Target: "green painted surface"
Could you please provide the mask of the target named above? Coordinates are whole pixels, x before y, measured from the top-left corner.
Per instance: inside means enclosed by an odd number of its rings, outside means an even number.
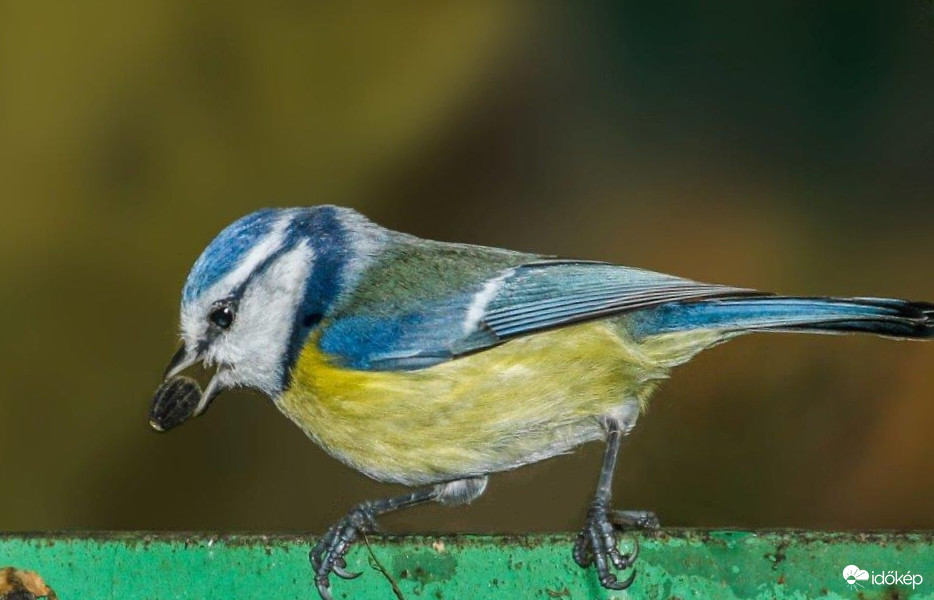
[[[395,579],[405,598],[466,599],[567,598],[726,599],[775,598],[934,599],[934,534],[773,532],[663,530],[640,535],[641,551],[636,581],[627,592],[606,592],[600,588],[592,571],[579,569],[570,558],[571,536],[507,536],[382,537],[370,539],[373,552]],[[310,539],[296,536],[149,534],[118,534],[0,535],[0,567],[9,565],[38,572],[63,600],[122,599],[250,599],[263,598],[316,600],[307,558]],[[349,567],[365,573],[354,581],[334,580],[334,598],[395,599],[390,582],[370,564],[367,548],[361,543],[350,552]],[[877,584],[863,580],[861,589],[851,590],[842,577],[843,568],[852,563],[876,576],[895,572],[923,577],[918,586]],[[621,545],[628,546],[633,538],[625,538]]]

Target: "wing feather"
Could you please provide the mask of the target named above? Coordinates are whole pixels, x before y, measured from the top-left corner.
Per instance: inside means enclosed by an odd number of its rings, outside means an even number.
[[[602,318],[670,303],[759,294],[749,289],[707,284],[644,270],[588,261],[542,260],[483,275],[465,289],[452,290],[450,295],[425,301],[415,311],[402,314],[373,316],[346,315],[329,324],[321,339],[321,349],[342,358],[349,367],[371,370],[409,370],[425,368],[500,344],[512,338],[575,323]]]
[[[525,265],[515,270],[514,274],[505,280],[501,291],[491,300],[482,322],[501,339],[517,336],[572,323],[595,319],[672,302],[751,294],[756,293],[749,289],[707,284],[644,270],[592,262],[547,261]]]

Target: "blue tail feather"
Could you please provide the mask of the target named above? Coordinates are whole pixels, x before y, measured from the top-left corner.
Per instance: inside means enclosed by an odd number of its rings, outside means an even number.
[[[934,304],[893,299],[863,298],[815,298],[760,296],[753,297],[725,298],[695,302],[670,303],[634,316],[634,330],[640,336],[704,329],[722,330],[726,332],[759,331],[796,331],[818,333],[869,333],[888,337],[925,339],[934,337]]]

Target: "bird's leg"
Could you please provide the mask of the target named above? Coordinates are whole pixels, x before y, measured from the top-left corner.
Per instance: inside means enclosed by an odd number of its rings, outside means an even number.
[[[619,590],[629,588],[635,577],[635,569],[625,580],[619,581],[615,573],[611,572],[611,566],[617,569],[625,569],[633,566],[639,553],[638,541],[631,553],[621,554],[616,545],[616,532],[613,525],[626,526],[657,527],[658,521],[654,514],[646,511],[621,511],[609,509],[613,477],[623,433],[619,421],[608,417],[605,421],[606,437],[606,448],[595,497],[588,513],[586,524],[579,534],[573,550],[573,557],[576,563],[582,567],[587,567],[594,563],[601,585],[605,588]]]
[[[381,514],[438,499],[441,492],[437,486],[414,491],[408,494],[387,499],[364,502],[354,508],[342,519],[329,529],[309,553],[309,558],[314,570],[317,589],[324,600],[332,600],[329,577],[332,573],[344,579],[353,579],[361,574],[346,571],[345,556],[360,533],[374,532],[378,529],[375,519]]]

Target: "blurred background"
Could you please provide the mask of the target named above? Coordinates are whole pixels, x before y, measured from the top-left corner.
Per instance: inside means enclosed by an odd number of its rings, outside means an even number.
[[[356,502],[400,491],[371,481],[329,458],[256,393],[225,393],[206,416],[164,436],[149,431],[149,401],[175,345],[179,291],[189,268],[204,246],[225,224],[259,207],[333,203],[352,206],[382,224],[426,237],[631,264],[703,280],[798,294],[881,295],[934,300],[934,88],[932,12],[929,3],[846,1],[709,4],[689,1],[600,5],[476,2],[364,11],[299,2],[249,3],[97,0],[69,6],[24,2],[0,2],[0,422],[1,530],[150,529],[322,531]],[[934,528],[934,435],[934,346],[863,338],[762,335],[718,347],[676,371],[624,447],[616,488],[617,506],[655,510],[666,525],[727,527]],[[421,508],[386,519],[388,531],[557,531],[580,527],[596,478],[602,449],[594,444],[566,457],[492,478],[487,494],[468,509]]]

